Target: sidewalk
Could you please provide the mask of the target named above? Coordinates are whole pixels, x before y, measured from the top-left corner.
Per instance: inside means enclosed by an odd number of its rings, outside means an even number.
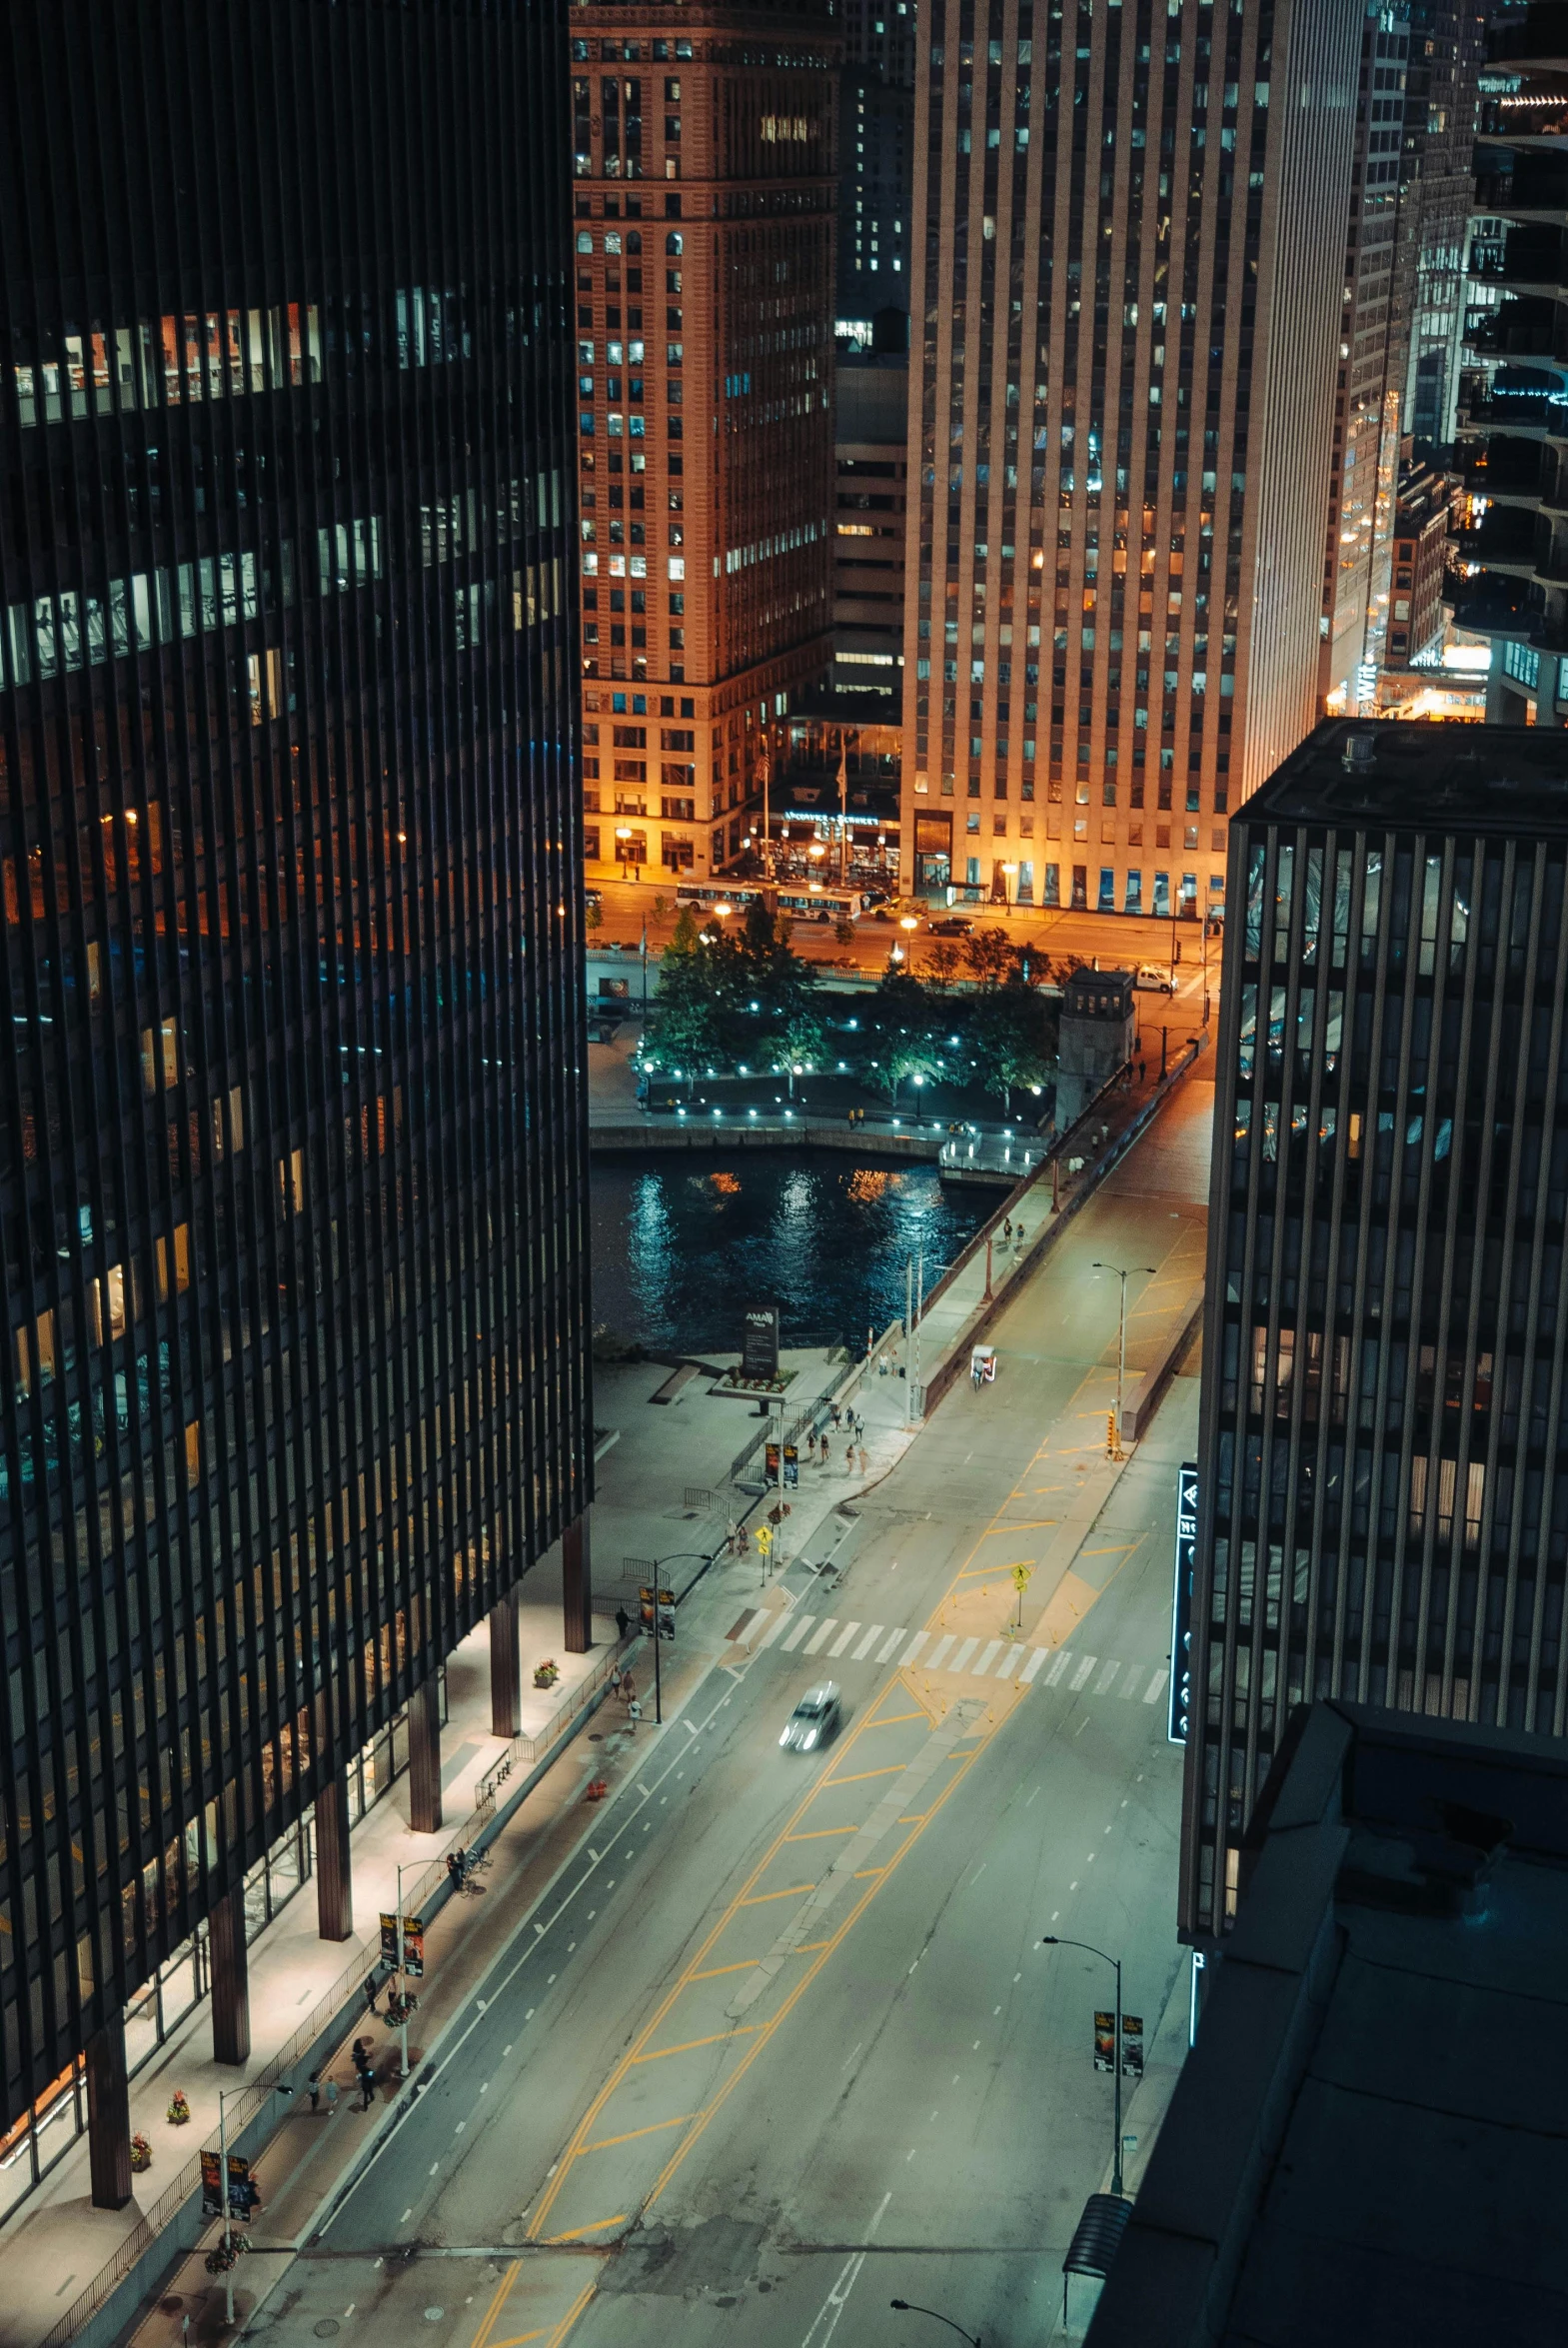
[[[0,2348],[32,2348],[58,2323],[196,2159],[200,2148],[218,2143],[219,2091],[239,2090],[265,2073],[325,2002],[330,2012],[351,1998],[379,1960],[379,1912],[396,1907],[398,1865],[422,1877],[467,1830],[479,1778],[506,1749],[508,1740],[490,1734],[489,1633],[483,1624],[454,1652],[447,1665],[448,1718],[442,1730],[443,1831],[418,1835],[409,1827],[406,1771],[356,1825],[351,1840],[356,1935],[350,1942],[319,1939],[315,1881],[309,1879],[249,1944],[250,2060],[243,2066],[219,2066],[211,2056],[211,1999],[196,2004],[130,2084],[130,2126],[152,2144],[152,2167],[136,2177],[132,2202],[121,2212],[93,2208],[85,2132],[0,2233]],[[570,1656],[563,1647],[559,1579],[544,1572],[526,1582],[521,1610],[524,1733],[543,1729],[575,1685],[593,1671],[616,1632],[611,1620],[596,1618],[596,1654]],[[533,1689],[533,1664],[547,1657],[557,1660],[562,1676],[548,1693]],[[171,2127],[165,2114],[174,2088],[183,2090],[191,2109],[189,2124]]]

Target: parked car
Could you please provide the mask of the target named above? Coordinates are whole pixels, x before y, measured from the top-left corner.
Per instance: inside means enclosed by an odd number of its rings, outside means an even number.
[[[1174,995],[1174,983],[1171,975],[1167,969],[1151,965],[1138,966],[1134,983],[1138,990],[1158,992],[1167,995]]]
[[[807,1752],[825,1744],[836,1733],[841,1721],[840,1689],[833,1683],[824,1681],[809,1689],[801,1696],[784,1726],[780,1742],[784,1749]]]
[[[974,927],[973,921],[954,915],[949,915],[933,921],[929,925],[930,933],[935,936],[946,937],[965,937]]]

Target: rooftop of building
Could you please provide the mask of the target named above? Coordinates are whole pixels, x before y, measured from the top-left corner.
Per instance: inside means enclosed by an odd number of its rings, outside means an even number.
[[[1244,823],[1319,824],[1348,829],[1418,828],[1424,832],[1568,839],[1568,734],[1551,727],[1454,726],[1333,720],[1322,722],[1245,803],[1236,819]]]
[[[1409,2340],[1443,2348],[1487,2338],[1529,2348],[1568,2337],[1568,2287],[1558,2227],[1568,2171],[1568,1750],[1544,1738],[1324,1701],[1296,1714],[1248,1833],[1236,1923],[1216,1966],[1198,2030],[1088,2334],[1088,2348],[1365,2348]]]

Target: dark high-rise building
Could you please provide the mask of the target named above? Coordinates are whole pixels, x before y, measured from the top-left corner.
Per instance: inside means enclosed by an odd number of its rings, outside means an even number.
[[[1471,269],[1494,302],[1471,313],[1468,343],[1474,366],[1461,395],[1458,430],[1475,525],[1460,540],[1469,579],[1455,597],[1455,617],[1462,627],[1493,638],[1488,717],[1522,720],[1528,704],[1540,724],[1568,723],[1568,422],[1562,396],[1567,302],[1562,263],[1568,246],[1568,90],[1561,11],[1534,4],[1496,17],[1482,79],[1474,202],[1488,229],[1475,240]]]
[[[1418,248],[1420,135],[1426,117],[1407,93],[1411,32],[1407,0],[1391,6],[1363,0],[1357,119],[1346,241],[1344,288],[1324,573],[1319,697],[1335,713],[1372,705],[1387,628],[1394,509],[1401,443],[1410,323]]]
[[[1467,292],[1465,273],[1469,221],[1474,202],[1473,163],[1478,78],[1488,11],[1474,0],[1410,0],[1405,118],[1417,131],[1421,148],[1417,255],[1409,337],[1404,427],[1420,460],[1448,463],[1454,442]]]
[[[760,828],[768,731],[832,664],[833,267],[840,43],[825,0],[770,7],[748,0],[586,0],[572,12],[570,101],[574,126],[586,858],[606,871],[702,876],[724,869]]]
[[[903,839],[913,845],[910,885],[1137,915],[1221,908],[1227,818],[1311,726],[1317,689],[1324,546],[1361,0],[1261,0],[1257,6],[1047,6],[1043,0],[929,0],[920,15],[909,457],[911,530],[905,615]]]
[[[7,1073],[0,1099],[0,1195],[10,1330],[0,1371],[0,2123],[15,2123],[84,2058],[96,2200],[129,2197],[123,2013],[129,1996],[200,1936],[220,2061],[246,2057],[244,1876],[288,1836],[315,1868],[325,1937],[352,1931],[347,1840],[366,1747],[403,1721],[416,1828],[440,1823],[439,1674],[445,1657],[565,1528],[578,1644],[587,1643],[580,1535],[590,1478],[575,767],[566,52],[556,13],[519,0],[374,8],[305,0],[213,9],[171,0],[13,0],[0,31],[0,761]]]
[[[1179,1916],[1189,1938],[1220,1935],[1233,1911],[1242,1834],[1294,1706],[1321,1696],[1559,1736],[1568,1728],[1563,1602],[1568,1556],[1568,1264],[1563,1247],[1568,1204],[1568,801],[1561,755],[1546,730],[1324,723],[1241,810],[1231,830],[1232,895],[1219,1028]]]
[[[837,0],[845,44],[840,120],[840,173],[836,313],[841,348],[906,349],[909,310],[916,24],[916,0]]]

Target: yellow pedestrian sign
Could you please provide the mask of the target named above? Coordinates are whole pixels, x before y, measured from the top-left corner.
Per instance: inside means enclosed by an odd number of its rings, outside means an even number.
[[[1008,1569],[1017,1595],[1018,1606],[1017,1623],[1021,1628],[1022,1606],[1024,1593],[1032,1576],[1034,1568],[1033,1563],[1020,1561],[1011,1563]]]

